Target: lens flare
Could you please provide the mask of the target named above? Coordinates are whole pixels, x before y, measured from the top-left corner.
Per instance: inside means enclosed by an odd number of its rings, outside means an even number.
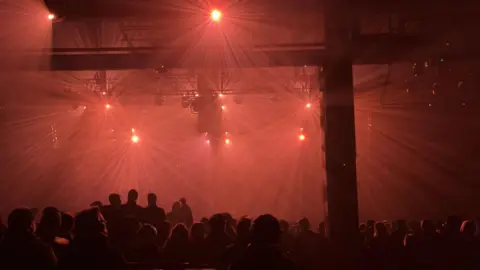
[[[214,9],[210,14],[211,19],[215,22],[219,22],[221,20],[222,14],[218,9]]]
[[[140,139],[137,135],[133,135],[131,138],[131,141],[134,143],[138,143]]]

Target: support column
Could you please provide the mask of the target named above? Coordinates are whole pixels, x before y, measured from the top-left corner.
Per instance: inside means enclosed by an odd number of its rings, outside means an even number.
[[[327,0],[325,12],[325,41],[329,56],[324,66],[325,89],[323,101],[324,105],[325,155],[326,181],[327,222],[328,234],[332,242],[344,253],[356,252],[359,243],[358,222],[358,208],[356,162],[356,150],[354,112],[353,80],[351,42],[352,21],[348,6],[348,0]]]

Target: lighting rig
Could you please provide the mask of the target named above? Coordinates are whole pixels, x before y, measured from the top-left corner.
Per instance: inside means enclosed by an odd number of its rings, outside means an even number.
[[[427,4],[423,1],[406,1],[398,0],[386,1],[370,0],[358,1],[336,0],[304,0],[300,6],[298,1],[289,0],[281,1],[267,0],[263,1],[237,1],[241,14],[252,14],[256,12],[260,19],[284,18],[290,16],[299,19],[307,12],[321,13],[324,19],[325,43],[293,44],[271,44],[267,46],[258,46],[254,44],[247,48],[242,48],[242,57],[250,60],[242,68],[274,67],[311,65],[316,66],[325,66],[325,92],[323,97],[325,101],[325,164],[328,188],[326,196],[327,202],[329,228],[333,228],[329,233],[330,240],[338,246],[350,251],[356,250],[357,242],[353,236],[358,234],[358,208],[356,168],[352,64],[389,64],[402,61],[412,63],[414,59],[432,59],[440,56],[451,61],[479,59],[478,40],[470,31],[461,31],[469,47],[458,49],[425,52],[422,48],[436,44],[443,34],[442,29],[462,29],[466,26],[464,22],[469,16],[473,23],[469,26],[478,24],[479,15],[478,4],[474,1],[460,0],[442,3],[438,5]],[[178,67],[185,68],[220,68],[225,64],[219,62],[203,63],[204,54],[192,55],[187,64],[182,62],[186,48],[167,48],[155,45],[147,48],[52,48],[51,53],[51,62],[39,68],[50,70],[106,70],[149,69],[158,67],[158,63],[164,63],[166,68]],[[182,14],[162,4],[169,1],[151,0],[146,4],[123,0],[44,0],[50,13],[62,20],[84,21],[92,19],[126,19],[134,17],[140,19],[154,21],[160,18],[165,22],[176,21]],[[395,16],[403,23],[394,31],[365,35],[360,33],[360,16],[367,17],[374,13]],[[421,24],[420,35],[407,33],[405,25],[408,17],[421,17],[426,21]],[[214,22],[220,22],[220,18],[226,18],[227,13],[213,12],[200,14]],[[299,133],[299,140],[308,139],[306,134]],[[445,20],[445,10],[448,10],[449,20]],[[234,10],[228,10],[228,14],[235,14]],[[431,18],[441,18],[432,23]],[[195,44],[192,39],[186,45]],[[24,61],[28,63],[36,61]]]

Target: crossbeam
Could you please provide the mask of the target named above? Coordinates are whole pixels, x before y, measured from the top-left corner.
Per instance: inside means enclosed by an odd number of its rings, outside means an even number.
[[[177,19],[182,16],[202,15],[202,11],[208,12],[208,6],[202,5],[202,1],[188,1],[188,3],[180,3],[174,0],[144,0],[140,1],[124,0],[44,0],[47,7],[51,12],[68,20],[79,21],[87,19],[121,19],[138,17],[165,20]],[[445,13],[445,9],[451,14],[480,14],[480,10],[475,1],[466,0],[446,1],[441,2],[432,0],[393,0],[389,1],[379,0],[357,0],[350,2],[350,6],[353,11],[360,12],[364,11],[369,12],[399,14],[436,14]],[[223,8],[235,17],[239,14],[252,13],[256,12],[267,18],[289,14],[297,16],[305,12],[323,12],[326,0],[304,0],[300,1],[290,0],[279,1],[275,0],[249,1],[239,0],[232,4],[232,1],[216,1],[217,7]]]
[[[242,59],[234,59],[227,64],[222,58],[204,60],[205,55],[219,53],[213,49],[203,49],[199,51],[193,51],[189,48],[168,47],[108,48],[55,48],[41,54],[51,59],[42,65],[28,66],[36,61],[27,60],[17,64],[16,69],[67,70],[122,70],[160,68],[249,68],[260,67],[320,65],[326,61],[329,56],[329,51],[322,42],[314,44],[280,44],[273,46],[254,46],[239,49]],[[428,42],[413,36],[385,35],[372,35],[357,38],[352,42],[354,59],[354,64],[386,64],[394,62],[413,61],[418,57],[424,59],[425,55],[415,55],[416,51]],[[375,54],[368,53],[370,49],[375,49]],[[31,57],[38,57],[37,53],[32,53]]]

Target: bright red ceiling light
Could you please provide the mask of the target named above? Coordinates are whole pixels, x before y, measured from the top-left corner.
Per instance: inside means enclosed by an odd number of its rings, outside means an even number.
[[[212,20],[212,21],[217,22],[219,22],[220,21],[222,17],[222,13],[217,9],[215,9],[211,11],[210,16]]]

